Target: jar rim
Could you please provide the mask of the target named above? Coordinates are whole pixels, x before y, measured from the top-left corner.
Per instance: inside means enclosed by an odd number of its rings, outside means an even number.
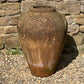
[[[51,6],[34,6],[28,10],[31,10],[29,11],[38,12],[49,12],[56,11],[56,8]]]

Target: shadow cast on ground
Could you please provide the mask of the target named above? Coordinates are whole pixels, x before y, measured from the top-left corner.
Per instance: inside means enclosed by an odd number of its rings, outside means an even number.
[[[75,57],[77,57],[79,53],[75,42],[73,38],[67,34],[67,38],[65,43],[63,51],[58,63],[57,67],[56,68],[56,72],[60,70],[61,70],[66,67],[75,59],[77,58]]]

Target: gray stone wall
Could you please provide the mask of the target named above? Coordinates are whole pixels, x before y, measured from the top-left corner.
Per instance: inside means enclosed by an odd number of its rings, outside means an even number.
[[[67,33],[74,38],[75,41],[78,46],[81,45],[83,45],[84,43],[84,0],[44,0],[46,1],[42,0],[22,0],[24,1],[18,0],[0,0],[0,50],[5,49],[17,48],[21,48],[20,45],[18,36],[17,31],[17,18],[20,14],[29,10],[29,8],[33,6],[34,5],[35,5],[35,1],[44,1],[44,5],[47,5],[56,7],[56,10],[61,13],[64,14],[68,23],[68,31]],[[40,2],[39,2],[40,4],[42,3]],[[33,1],[34,1],[34,2],[30,2]]]

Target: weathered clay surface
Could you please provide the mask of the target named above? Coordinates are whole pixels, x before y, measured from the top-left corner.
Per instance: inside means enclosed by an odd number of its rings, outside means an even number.
[[[66,36],[66,22],[64,16],[63,16],[57,12],[55,11],[51,8],[46,7],[44,8],[39,7],[37,8],[31,9],[31,11],[25,12],[27,13],[21,15],[20,19],[19,17],[18,27],[18,31],[22,46],[22,48],[26,57],[31,70],[32,74],[38,76],[48,76],[55,72],[55,69],[60,56],[63,48],[64,43]]]

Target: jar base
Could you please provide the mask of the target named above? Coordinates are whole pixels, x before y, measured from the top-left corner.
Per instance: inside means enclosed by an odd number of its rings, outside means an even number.
[[[48,73],[50,74],[45,73],[45,74],[40,73],[40,74],[33,73],[31,72],[32,75],[38,77],[47,77],[52,75],[56,72]]]
[[[35,67],[30,65],[31,74],[37,77],[47,77],[55,73],[56,71],[56,69],[55,68],[50,70],[49,68],[43,67]]]

